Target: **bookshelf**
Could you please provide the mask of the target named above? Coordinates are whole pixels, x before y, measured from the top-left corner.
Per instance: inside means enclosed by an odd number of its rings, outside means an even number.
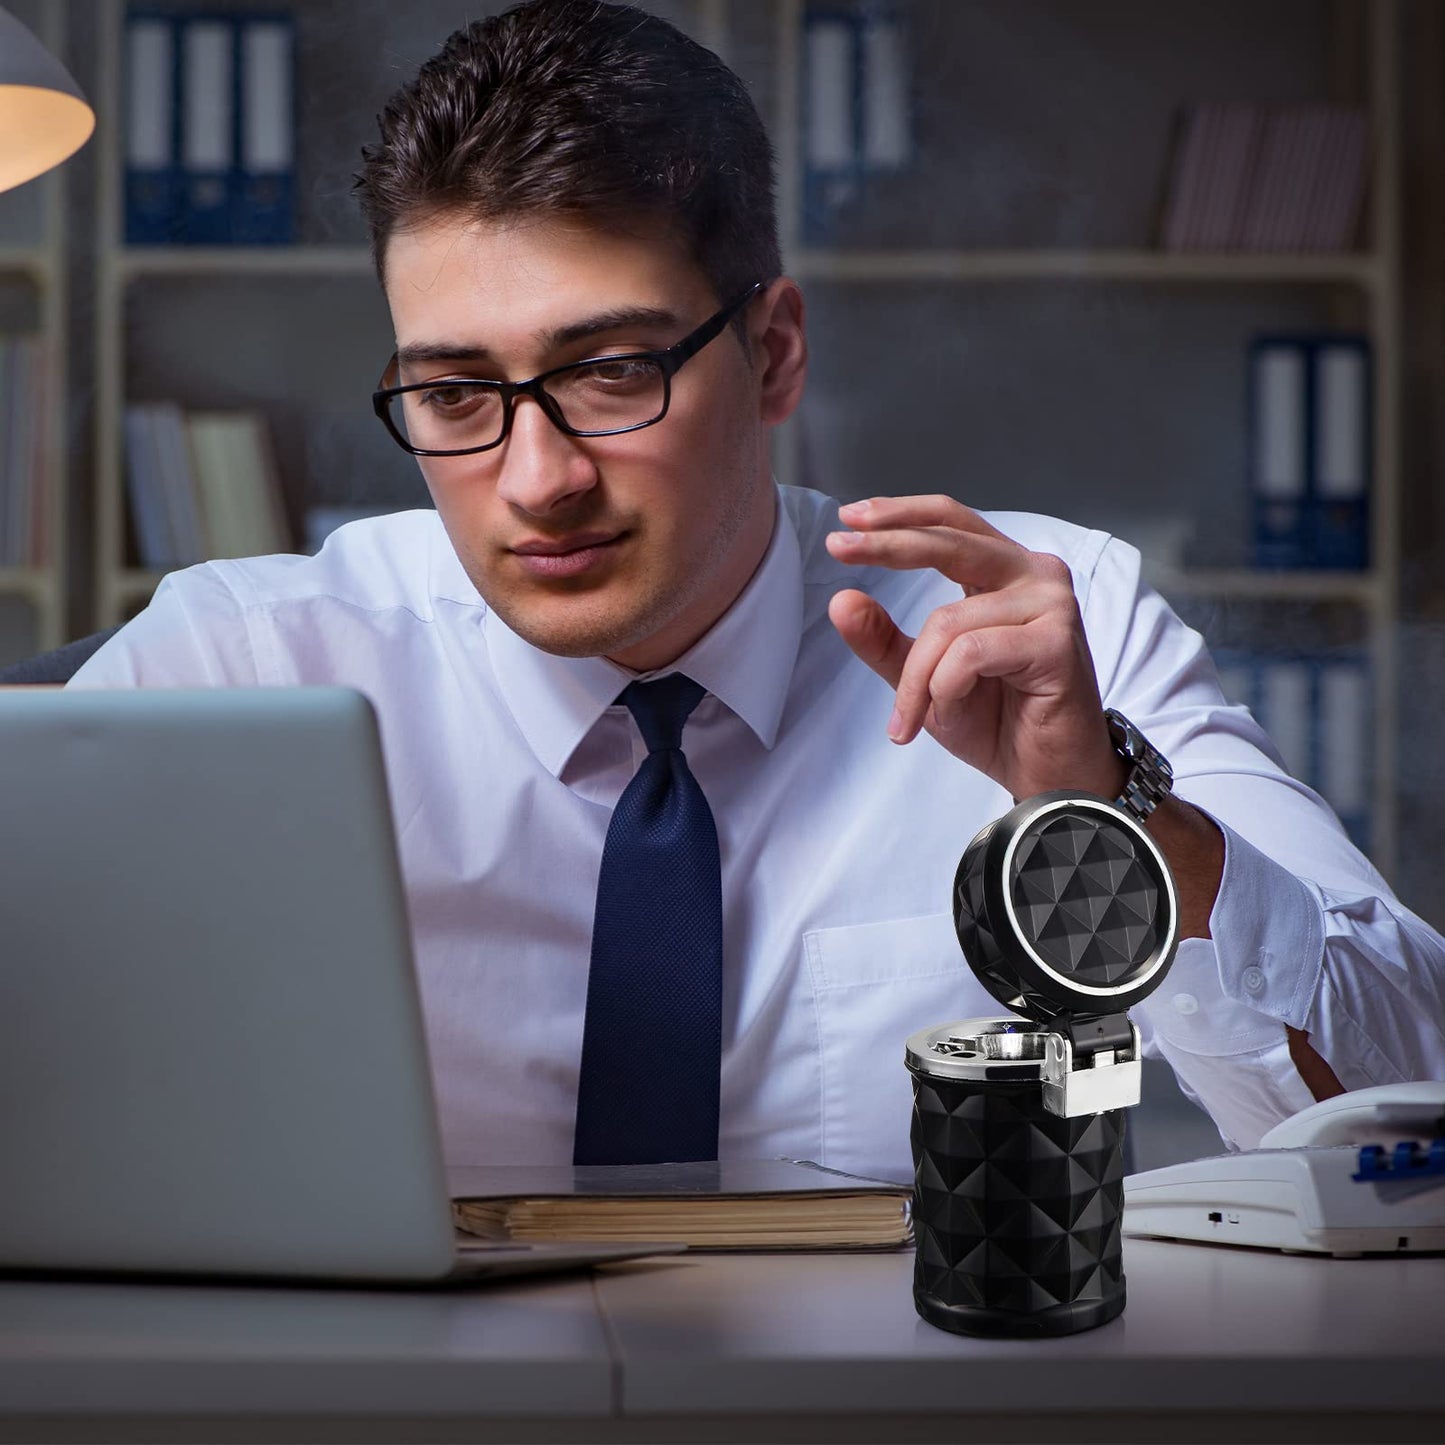
[[[64,395],[68,318],[68,285],[64,231],[62,174],[54,171],[0,195],[0,331],[39,337],[41,410],[31,421],[38,429],[38,474],[32,499],[43,541],[41,551],[25,565],[0,565],[0,661],[9,662],[63,643],[66,635],[66,571],[65,567],[67,416]],[[28,0],[10,5],[11,12],[43,40],[53,53],[64,57],[67,41],[64,7]]]
[[[1296,256],[1172,254],[1146,250],[1039,249],[950,251],[941,250],[855,251],[841,254],[798,247],[792,272],[811,280],[868,281],[903,280],[922,281],[1091,280],[1123,282],[1273,284],[1305,281],[1352,285],[1371,285],[1379,268],[1374,257],[1351,255],[1300,255]]]
[[[773,7],[778,82],[772,126],[779,145],[780,207],[787,269],[810,287],[824,357],[832,353],[828,311],[876,321],[884,306],[870,296],[907,306],[910,295],[926,297],[918,311],[945,310],[960,296],[1005,317],[1010,297],[1031,299],[1031,289],[1083,298],[1078,305],[1148,316],[1176,302],[1194,308],[1217,306],[1242,314],[1258,303],[1263,331],[1275,296],[1291,295],[1323,325],[1351,326],[1370,336],[1374,358],[1370,567],[1362,571],[1261,570],[1227,558],[1163,566],[1149,578],[1215,646],[1235,641],[1219,620],[1246,615],[1264,632],[1272,615],[1286,616],[1295,635],[1317,613],[1322,637],[1354,634],[1368,657],[1373,693],[1370,805],[1372,858],[1389,876],[1398,849],[1395,789],[1398,669],[1396,652],[1400,585],[1400,395],[1401,307],[1399,249],[1399,15],[1396,0],[1290,6],[1316,33],[1319,77],[1329,96],[1365,104],[1374,138],[1363,247],[1339,254],[1167,253],[1114,234],[1096,244],[1056,244],[1069,219],[1027,243],[951,246],[876,245],[868,220],[839,228],[863,239],[822,246],[804,230],[803,44],[807,0],[778,0]],[[1198,8],[1181,5],[1169,19],[1128,3],[1093,7],[1096,26],[1135,62],[1164,35],[1185,43],[1192,27],[1207,44],[1230,30],[1229,16],[1217,14],[1212,37]],[[778,475],[851,495],[903,490],[956,490],[946,479],[911,488],[868,477],[829,475],[827,465],[851,449],[842,441],[821,468],[809,455],[808,403],[780,435],[774,457]],[[1086,497],[1054,499],[1043,487],[973,491],[964,484],[955,493],[972,505],[1046,511],[1095,525]],[[937,13],[906,2],[892,10],[938,39]],[[897,204],[900,184],[884,180],[878,193]],[[821,410],[824,424],[840,411],[836,395]],[[1242,469],[1225,483],[1245,492]],[[1246,99],[1259,77],[1237,82]],[[1226,425],[1242,428],[1242,404]],[[1024,29],[1027,7],[1010,7]],[[927,216],[928,198],[920,194],[917,215]]]
[[[338,238],[312,215],[303,215],[296,244],[259,246],[127,245],[124,238],[124,112],[125,0],[97,0],[95,11],[99,159],[96,202],[97,244],[93,342],[95,361],[95,627],[114,625],[142,608],[165,573],[140,565],[128,509],[123,436],[126,406],[137,401],[177,401],[188,409],[261,411],[277,427],[283,480],[289,480],[292,532],[301,539],[312,455],[306,424],[307,369],[333,378],[324,404],[334,410],[341,395],[354,403],[361,432],[375,377],[366,370],[389,350],[385,317],[359,224]],[[303,67],[325,51],[340,70],[361,43],[332,44],[339,17],[322,6],[303,0],[293,6]],[[181,2],[144,7],[146,13],[206,14],[216,5]],[[418,62],[453,27],[449,23],[410,41]],[[396,486],[399,507],[425,502],[419,479],[413,487]],[[273,14],[285,7],[239,1],[225,12]],[[345,122],[348,141],[366,135],[371,119],[356,115]],[[298,128],[314,124],[304,92],[298,99]],[[343,189],[346,178],[337,171],[325,179],[333,190]],[[256,364],[269,353],[284,359],[281,365]],[[308,354],[301,365],[295,353],[301,335]],[[388,68],[394,56],[379,56],[376,63]],[[377,447],[380,461],[400,468]],[[374,110],[386,92],[376,91]]]
[[[1144,502],[1198,513],[1206,548],[1163,567],[1153,580],[1212,641],[1218,617],[1280,613],[1352,635],[1368,654],[1373,683],[1372,856],[1388,875],[1394,863],[1400,456],[1398,0],[1290,0],[1265,12],[1243,0],[1161,7],[1144,0],[1029,0],[1021,6],[959,7],[900,0],[891,8],[916,32],[920,84],[941,90],[940,67],[956,66],[961,78],[936,107],[962,123],[955,152],[919,119],[917,173],[888,179],[823,240],[803,226],[803,0],[657,0],[651,6],[719,51],[749,82],[775,140],[786,268],[805,284],[814,325],[814,381],[801,415],[776,436],[777,476],[847,495],[949,489],[973,505],[1046,511],[1105,526]],[[334,4],[294,0],[300,65],[310,67],[300,112],[298,244],[280,248],[122,246],[119,79],[124,3],[104,0],[98,7],[99,188],[96,311],[96,626],[115,622],[145,603],[159,575],[135,566],[127,532],[120,436],[124,403],[174,393],[185,403],[263,407],[272,415],[297,517],[354,475],[399,507],[426,504],[418,479],[375,427],[367,402],[390,332],[344,183],[385,95],[459,23],[450,4],[375,9],[368,24],[339,27]],[[1284,88],[1274,99],[1344,98],[1368,105],[1374,138],[1364,246],[1344,254],[1169,254],[1150,246],[1171,111],[1211,85],[1221,99]],[[1374,354],[1372,560],[1364,572],[1263,572],[1248,566],[1235,497],[1243,507],[1243,336],[1300,322],[1368,333]],[[875,394],[889,425],[858,431],[857,377],[905,372],[921,353],[923,398],[892,382]],[[1023,161],[1046,167],[1053,152],[1066,156],[1035,194],[1008,181],[1022,164],[1004,148],[988,171],[989,148],[1020,129],[1038,132]],[[304,418],[295,398],[312,381],[291,350],[327,381]],[[937,419],[955,401],[943,379],[958,360],[960,423],[951,430]],[[939,202],[939,183],[957,171],[969,204]],[[1019,400],[1037,384],[1048,418],[1042,427]],[[1055,354],[1073,345],[1072,374]],[[472,4],[464,19],[503,6]]]

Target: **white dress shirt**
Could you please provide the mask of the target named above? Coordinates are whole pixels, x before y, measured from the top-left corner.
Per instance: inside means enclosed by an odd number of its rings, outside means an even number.
[[[596,882],[610,811],[646,752],[631,716],[613,701],[632,675],[604,659],[549,656],[520,639],[484,603],[462,569],[434,512],[418,511],[347,525],[317,554],[207,563],[167,577],[149,607],[77,673],[73,686],[350,684],[371,697],[380,718],[448,1162],[570,1161]],[[953,930],[950,889],[961,853],[979,828],[1012,806],[1007,792],[924,736],[901,748],[886,737],[892,690],[851,654],[825,616],[833,592],[862,587],[910,634],[959,589],[937,573],[847,568],[823,548],[837,504],[814,492],[781,488],[777,527],[763,564],[727,614],[675,665],[709,690],[685,728],[683,748],[718,821],[725,920],[720,1152],[723,1157],[804,1156],[841,1169],[909,1177],[910,1079],[902,1062],[905,1037],[919,1028],[1003,1011],[972,977]],[[1271,1124],[1313,1101],[1288,1056],[1284,1024],[1305,1029],[1347,1088],[1445,1074],[1445,942],[1398,902],[1314,793],[1284,775],[1275,750],[1245,709],[1225,703],[1204,645],[1139,578],[1139,555],[1126,543],[1043,516],[1007,513],[988,520],[1032,550],[1053,552],[1069,563],[1105,703],[1122,709],[1174,763],[1177,792],[1222,823],[1227,857],[1209,940],[1185,940],[1162,987],[1132,1011],[1151,1051],[1161,1052],[1232,1143],[1251,1147]],[[667,1088],[670,1058],[655,1059],[658,1088]]]

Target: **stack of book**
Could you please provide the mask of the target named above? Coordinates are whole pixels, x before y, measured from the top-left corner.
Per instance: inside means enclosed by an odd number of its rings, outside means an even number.
[[[173,401],[127,406],[124,421],[127,484],[139,560],[147,569],[164,570],[215,558],[263,555],[287,550],[289,530],[266,419],[255,412],[185,412]]]
[[[1324,252],[1348,250],[1356,244],[1367,179],[1368,127],[1363,108],[1327,104],[1273,105],[1245,102],[1215,102],[1187,106],[1179,117],[1167,176],[1158,243],[1167,251]]]
[[[46,371],[42,339],[26,334],[0,335],[0,566],[30,567],[42,563],[46,549],[44,492],[45,442],[44,432]]]
[[[231,15],[209,11],[191,15],[131,14],[126,28],[125,227],[128,244],[288,244],[294,239],[294,98],[293,21],[272,13]]]
[[[897,1250],[912,1243],[912,1183],[855,1176],[802,1160],[759,1159],[646,1165],[502,1165],[451,1168],[447,1173],[455,1224],[464,1232],[492,1239],[525,1242],[584,1240],[615,1243],[678,1241],[698,1250]]]

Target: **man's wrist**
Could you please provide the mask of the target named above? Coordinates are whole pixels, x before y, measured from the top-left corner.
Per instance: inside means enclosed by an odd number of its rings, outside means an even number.
[[[1212,915],[1221,883],[1225,858],[1225,845],[1223,833],[1212,817],[1172,794],[1158,806],[1143,825],[1161,848],[1174,874],[1179,904],[1179,938],[1210,938]]]

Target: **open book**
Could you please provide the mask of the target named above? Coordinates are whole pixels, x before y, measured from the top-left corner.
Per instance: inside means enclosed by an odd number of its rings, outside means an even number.
[[[678,1241],[700,1250],[894,1250],[912,1242],[912,1185],[840,1173],[805,1160],[771,1159],[649,1165],[511,1166],[454,1167],[448,1173],[456,1226],[468,1233],[523,1242],[585,1239],[605,1242]]]

